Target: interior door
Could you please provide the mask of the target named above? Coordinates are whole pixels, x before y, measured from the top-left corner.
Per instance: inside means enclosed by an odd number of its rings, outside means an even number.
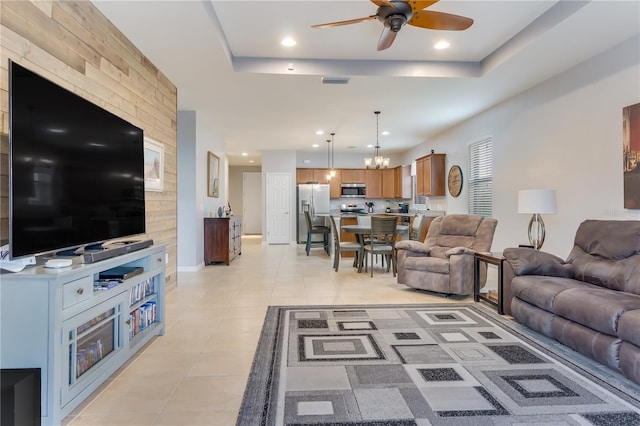
[[[292,225],[290,212],[291,208],[291,175],[288,173],[267,173],[266,194],[266,220],[267,244],[289,244],[291,240],[291,229]]]
[[[261,172],[243,172],[243,208],[242,217],[244,234],[262,234],[262,176]]]

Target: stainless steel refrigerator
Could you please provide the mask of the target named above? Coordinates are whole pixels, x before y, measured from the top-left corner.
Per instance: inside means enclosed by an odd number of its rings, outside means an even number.
[[[317,217],[313,216],[320,214],[330,214],[330,186],[327,184],[301,184],[297,186],[297,239],[298,243],[306,243],[307,233],[307,227],[304,212],[308,210],[315,224],[324,224],[325,216]],[[312,236],[312,241],[322,241],[322,235],[317,234]]]

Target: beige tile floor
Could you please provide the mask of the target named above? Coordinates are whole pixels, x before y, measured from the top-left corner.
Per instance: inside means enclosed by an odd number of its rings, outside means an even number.
[[[332,262],[322,249],[313,249],[309,258],[305,254],[303,245],[262,246],[260,237],[243,237],[242,255],[228,265],[210,265],[194,273],[179,273],[177,287],[166,294],[166,331],[164,336],[157,337],[63,421],[68,425],[234,425],[241,402],[267,306],[272,305],[369,304],[400,303],[443,303],[472,301],[472,297],[446,298],[423,292],[418,292],[397,284],[394,277],[377,265],[373,277],[355,272],[350,261],[343,261],[337,274],[331,267]]]

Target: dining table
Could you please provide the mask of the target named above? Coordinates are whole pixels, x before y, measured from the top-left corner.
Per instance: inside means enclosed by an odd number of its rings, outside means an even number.
[[[364,254],[364,236],[371,234],[371,224],[354,224],[352,225],[345,225],[341,226],[341,229],[348,233],[355,234],[356,241],[360,243],[361,247],[360,251],[358,254],[358,272],[362,272],[362,261]],[[397,225],[396,229],[398,235],[406,234],[409,229],[409,225]]]

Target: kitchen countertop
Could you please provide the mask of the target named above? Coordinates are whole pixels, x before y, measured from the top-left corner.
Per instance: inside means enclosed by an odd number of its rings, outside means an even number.
[[[428,210],[426,211],[421,211],[418,213],[401,213],[393,212],[389,213],[382,211],[371,213],[350,213],[332,212],[330,213],[336,217],[356,217],[360,215],[388,215],[406,217],[413,217],[419,214],[430,217],[441,216],[446,213],[442,211],[436,211]]]

